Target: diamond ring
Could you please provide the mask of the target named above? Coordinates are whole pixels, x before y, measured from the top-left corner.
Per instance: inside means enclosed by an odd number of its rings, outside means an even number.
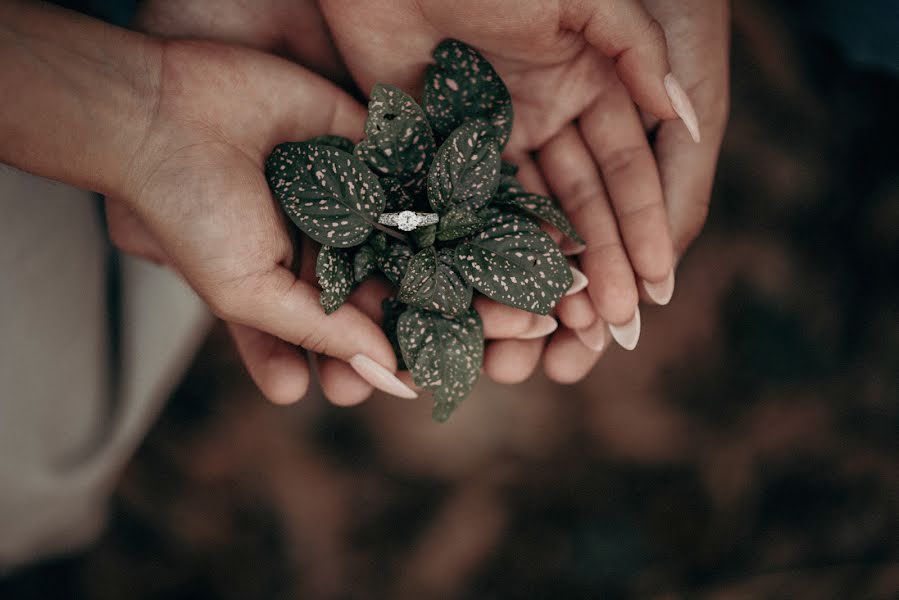
[[[403,231],[412,231],[419,227],[436,224],[439,220],[439,216],[435,213],[429,213],[417,212],[405,210],[398,213],[384,213],[379,216],[378,223],[385,225],[396,227]]]

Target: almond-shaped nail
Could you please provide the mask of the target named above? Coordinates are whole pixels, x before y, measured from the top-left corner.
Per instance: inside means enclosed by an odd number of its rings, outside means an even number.
[[[668,304],[673,296],[675,280],[673,270],[671,270],[665,279],[660,282],[650,282],[643,279],[643,286],[648,296],[659,305],[663,306]]]
[[[599,319],[590,326],[585,328],[575,330],[575,333],[579,340],[587,347],[596,352],[601,352],[606,346],[608,340],[607,327],[604,321]]]
[[[517,339],[526,340],[541,338],[551,334],[558,328],[558,322],[552,316],[538,316],[534,325],[527,331],[517,337]]]
[[[620,346],[628,350],[633,350],[636,346],[640,336],[641,322],[639,308],[635,308],[634,315],[631,320],[624,324],[620,325],[609,324],[609,330],[612,336]]]
[[[355,354],[348,362],[358,374],[370,384],[374,387],[387,393],[398,397],[411,399],[419,397],[417,393],[406,385],[391,372],[383,366],[364,354]]]
[[[701,138],[697,116],[691,101],[689,97],[672,73],[668,73],[664,79],[664,85],[674,110],[684,123],[688,130],[694,142],[699,143]]]
[[[567,296],[575,294],[585,289],[588,285],[589,281],[585,274],[575,267],[571,267],[571,271],[573,279],[573,283],[572,284],[565,294]]]

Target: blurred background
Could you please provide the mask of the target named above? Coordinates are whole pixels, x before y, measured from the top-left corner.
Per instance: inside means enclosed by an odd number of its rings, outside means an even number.
[[[316,395],[289,409],[272,406],[253,388],[223,328],[215,330],[122,478],[115,495],[113,517],[100,543],[83,553],[28,567],[0,583],[1,598],[272,598],[703,598],[895,598],[899,593],[899,276],[899,73],[869,63],[868,32],[817,16],[816,3],[736,2],[734,7],[732,109],[708,226],[679,268],[677,292],[669,307],[645,310],[642,342],[631,354],[613,347],[585,382],[564,388],[537,376],[521,386],[502,387],[485,380],[446,426],[431,423],[429,403],[376,396],[358,408],[338,410]]]

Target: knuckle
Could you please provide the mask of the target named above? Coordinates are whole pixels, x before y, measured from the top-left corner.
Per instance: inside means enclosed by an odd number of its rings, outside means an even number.
[[[614,178],[626,173],[634,168],[640,161],[644,160],[649,151],[647,147],[632,145],[614,148],[601,156],[599,161],[603,174],[607,179]]]

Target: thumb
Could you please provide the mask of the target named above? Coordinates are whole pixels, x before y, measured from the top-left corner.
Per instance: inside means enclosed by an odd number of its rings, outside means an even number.
[[[225,321],[239,324],[263,331],[315,353],[324,354],[346,361],[371,385],[388,393],[402,397],[416,397],[415,393],[393,375],[398,367],[393,350],[383,331],[367,316],[354,306],[347,304],[328,316],[320,306],[318,290],[307,282],[297,279],[291,271],[281,266],[277,266],[267,272],[251,275],[239,283],[227,287],[227,293],[210,295],[207,299],[214,312]]]
[[[613,2],[594,0],[583,2],[569,0],[564,4],[563,15],[564,22],[583,32],[588,43],[604,55],[614,60],[618,76],[634,101],[639,107],[660,119],[681,118],[696,143],[700,136],[696,114],[689,97],[671,72],[665,33],[661,25],[648,13],[639,0],[620,0]]]

